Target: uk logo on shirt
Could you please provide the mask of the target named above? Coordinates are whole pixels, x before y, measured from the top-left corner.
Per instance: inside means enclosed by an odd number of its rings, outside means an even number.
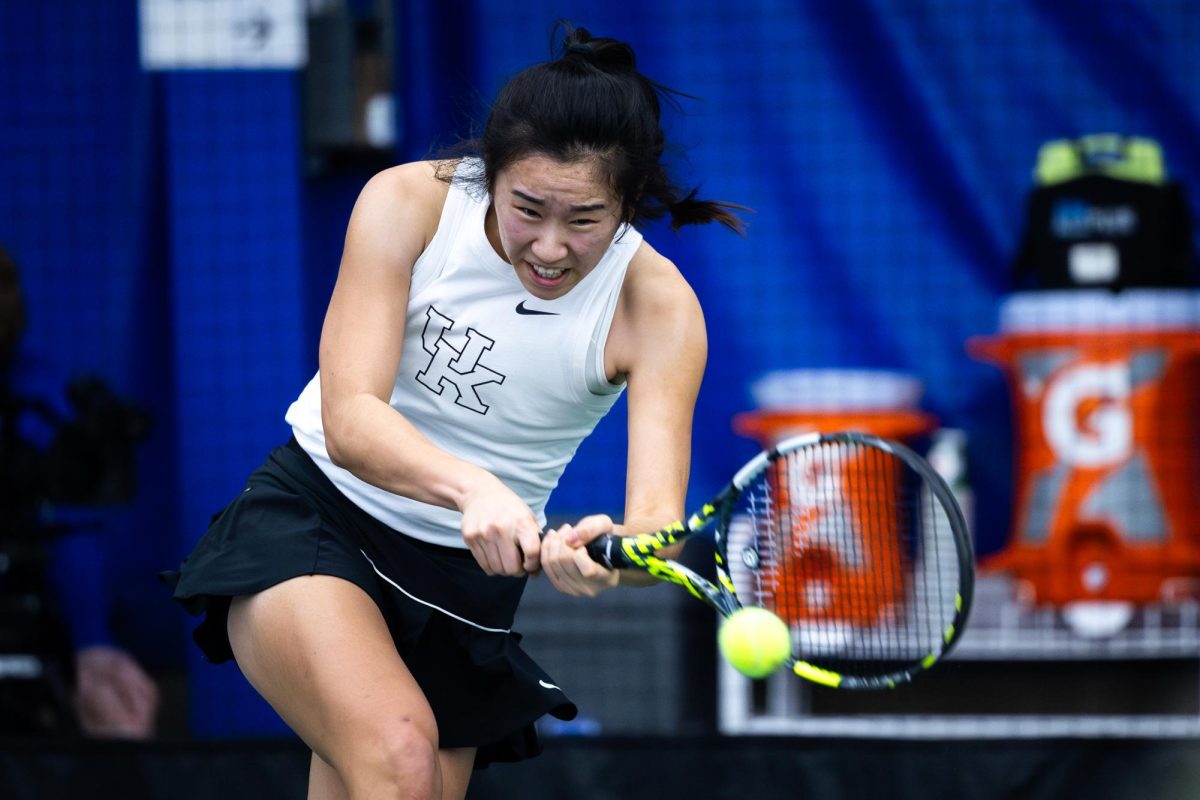
[[[456,323],[431,306],[426,311],[427,318],[421,335],[422,347],[430,356],[428,363],[416,375],[416,380],[439,397],[449,389],[453,394],[455,404],[480,414],[486,414],[490,407],[480,395],[480,388],[489,384],[502,384],[506,377],[481,363],[482,358],[495,344],[494,340],[468,326],[465,335],[450,337]]]

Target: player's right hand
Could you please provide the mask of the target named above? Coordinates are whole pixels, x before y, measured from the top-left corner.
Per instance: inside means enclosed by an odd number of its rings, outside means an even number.
[[[488,475],[467,491],[461,505],[463,538],[468,548],[486,575],[519,576],[538,573],[540,569],[540,529],[533,513],[524,501],[494,476]]]

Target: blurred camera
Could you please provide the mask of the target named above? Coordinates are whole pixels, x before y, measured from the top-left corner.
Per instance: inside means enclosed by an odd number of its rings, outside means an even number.
[[[56,437],[47,452],[45,465],[46,497],[50,502],[73,505],[100,506],[130,502],[136,493],[136,446],[148,437],[151,425],[149,414],[119,398],[101,378],[86,375],[68,383],[66,394],[74,412],[73,418],[61,423]]]

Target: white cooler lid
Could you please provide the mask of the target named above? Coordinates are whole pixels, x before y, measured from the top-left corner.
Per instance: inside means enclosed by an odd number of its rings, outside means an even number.
[[[1072,289],[1014,293],[1002,300],[999,312],[999,330],[1006,333],[1047,332],[1105,329],[1146,330],[1200,328],[1200,290],[1178,289],[1131,289],[1116,293],[1106,290],[1084,290]]]
[[[769,372],[754,381],[750,388],[756,406],[761,409],[779,410],[832,411],[906,409],[917,408],[923,393],[923,386],[919,378],[905,373],[881,370],[855,369],[796,369]]]

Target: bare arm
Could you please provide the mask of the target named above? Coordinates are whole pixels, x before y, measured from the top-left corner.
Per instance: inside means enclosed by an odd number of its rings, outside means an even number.
[[[707,356],[707,337],[700,302],[674,265],[644,244],[630,269],[606,347],[606,361],[610,374],[625,373],[628,393],[628,459],[624,524],[616,525],[605,515],[592,516],[559,531],[565,545],[576,548],[606,532],[627,535],[653,531],[683,516],[690,462],[693,413]],[[592,594],[617,582],[618,577],[593,564],[581,548],[573,553],[574,568],[546,569],[553,579],[560,579],[570,594]],[[650,576],[628,571],[619,573],[621,583],[647,585],[656,582]],[[561,560],[556,543],[546,545],[546,560]]]
[[[447,191],[429,164],[417,163],[390,169],[374,177],[361,192],[349,224],[340,269],[322,330],[320,353],[322,417],[330,459],[370,484],[419,501],[463,511],[463,538],[485,572],[514,575],[538,569],[538,527],[532,511],[495,476],[436,447],[388,403],[401,360],[412,267],[434,234]],[[524,566],[520,560],[519,543],[525,555]]]

